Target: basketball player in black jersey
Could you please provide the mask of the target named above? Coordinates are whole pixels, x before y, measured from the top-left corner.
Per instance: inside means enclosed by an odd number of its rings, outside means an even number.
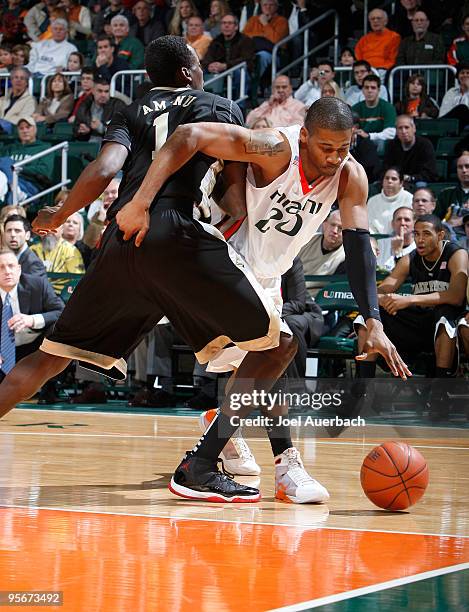
[[[233,384],[233,392],[269,390],[286,368],[296,352],[295,339],[280,332],[280,319],[275,307],[254,280],[244,274],[241,263],[231,256],[226,244],[211,227],[193,220],[193,204],[201,199],[199,186],[214,160],[202,154],[196,156],[165,184],[146,212],[148,231],[145,242],[139,247],[125,240],[114,219],[118,211],[136,192],[152,161],[153,154],[180,123],[205,121],[242,124],[242,116],[237,106],[228,100],[202,91],[203,78],[199,61],[194,51],[180,37],[166,36],[151,42],[146,53],[146,70],[155,87],[150,92],[115,115],[103,140],[103,147],[97,159],[84,170],[62,208],[47,208],[40,212],[33,225],[36,232],[44,234],[57,228],[72,214],[95,200],[119,170],[124,172],[117,199],[108,211],[109,222],[97,256],[73,294],[52,333],[37,352],[17,364],[0,385],[0,416],[35,393],[46,381],[61,372],[74,358],[89,368],[116,379],[126,378],[126,358],[165,314],[178,333],[194,350],[199,361],[205,363],[232,341],[249,352],[238,372],[240,381]],[[182,462],[174,482],[178,494],[188,498],[220,502],[256,502],[261,496],[257,489],[239,484],[218,471],[216,461],[234,429],[225,413],[206,433],[195,449]],[[271,444],[275,455],[292,446],[289,434],[272,428]],[[229,201],[230,179],[244,180],[236,164],[229,164],[225,170],[226,192],[220,203],[222,207]]]
[[[436,215],[428,214],[419,217],[415,223],[414,231],[416,250],[400,259],[391,273],[378,287],[380,313],[385,332],[406,360],[414,358],[421,352],[435,352],[436,363],[435,378],[445,378],[454,375],[457,365],[457,332],[458,322],[465,311],[468,274],[468,254],[464,249],[453,243],[445,240],[445,233],[440,219]],[[371,378],[375,376],[376,356],[371,356],[357,365],[363,378]],[[412,284],[412,295],[399,295],[395,293],[409,276]],[[365,327],[358,325],[359,351],[363,345],[365,336]]]

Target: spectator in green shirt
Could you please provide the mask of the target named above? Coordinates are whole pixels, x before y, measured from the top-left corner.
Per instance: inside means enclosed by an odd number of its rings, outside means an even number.
[[[135,37],[129,36],[129,20],[123,15],[116,15],[111,20],[111,30],[116,46],[115,55],[128,61],[129,69],[135,70],[143,68],[144,62],[144,45]]]
[[[363,85],[362,89],[365,100],[352,106],[352,110],[359,116],[360,128],[357,133],[364,138],[368,138],[376,143],[379,152],[384,151],[385,142],[394,138],[396,134],[395,121],[396,123],[396,111],[393,105],[379,97],[381,82],[379,77],[373,74],[369,74],[363,80]]]
[[[19,120],[17,125],[18,133],[18,141],[2,149],[3,154],[0,158],[0,201],[9,204],[13,201],[11,189],[13,180],[13,173],[11,167],[13,163],[24,160],[50,148],[50,144],[37,140],[37,129],[35,120],[28,116]],[[19,187],[18,200],[22,201],[51,185],[51,177],[53,173],[53,155],[48,155],[32,161],[25,166],[20,174],[18,183]]]

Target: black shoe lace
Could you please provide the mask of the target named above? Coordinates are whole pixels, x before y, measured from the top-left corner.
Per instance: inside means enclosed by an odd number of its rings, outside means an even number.
[[[220,457],[217,461],[217,467],[218,469],[218,464],[221,463],[222,470],[221,470],[223,474],[224,475],[230,479],[233,480],[234,478],[234,474],[231,473],[226,470],[223,460]]]

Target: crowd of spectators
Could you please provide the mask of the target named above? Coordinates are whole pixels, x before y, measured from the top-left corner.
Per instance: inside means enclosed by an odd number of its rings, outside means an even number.
[[[394,15],[370,2],[367,33],[359,32],[363,22],[360,2],[322,2],[299,0],[288,3],[271,0],[102,0],[95,2],[72,0],[46,0],[37,3],[23,0],[8,0],[0,11],[0,138],[6,138],[0,159],[1,248],[13,252],[24,274],[42,278],[47,284],[46,273],[81,274],[93,258],[93,251],[105,226],[105,210],[117,195],[118,180],[112,182],[104,196],[87,210],[74,215],[55,233],[33,241],[27,218],[32,210],[12,208],[12,164],[51,147],[39,135],[50,134],[60,123],[70,126],[70,141],[99,143],[113,114],[137,94],[129,79],[117,83],[115,95],[111,96],[110,81],[117,72],[144,68],[144,50],[151,40],[167,33],[183,36],[198,54],[207,81],[246,61],[246,99],[241,102],[247,127],[257,128],[301,124],[310,105],[323,95],[341,98],[352,108],[355,122],[350,153],[364,166],[370,183],[369,218],[379,270],[392,273],[399,260],[415,251],[414,227],[421,215],[436,214],[447,240],[467,251],[469,244],[469,16],[467,3],[408,0],[396,1]],[[315,329],[297,317],[312,309],[304,305],[328,284],[328,276],[345,272],[340,211],[333,210],[316,236],[304,248],[289,278],[284,279],[285,288],[302,297],[289,300],[296,306],[285,313],[296,317],[296,329],[303,329],[301,357],[294,368],[302,376],[306,337],[309,347],[319,339],[321,333],[334,334],[334,321],[315,314]],[[339,40],[341,47],[338,66],[323,47],[320,57],[312,55],[308,77],[303,83],[298,70],[285,71],[269,82],[274,46],[329,8],[337,9],[340,17]],[[18,200],[23,201],[51,185],[52,156],[31,161],[19,176]],[[421,134],[425,123],[442,119],[454,119],[459,127],[451,134],[460,142],[442,158],[438,156],[437,138]],[[401,96],[391,95],[389,73],[394,66],[416,66],[415,71],[408,70]],[[438,80],[419,66],[445,66],[455,66],[456,74],[443,92]],[[282,45],[279,56],[280,68],[304,53],[299,38]],[[226,96],[226,79],[218,78],[205,89]],[[232,98],[240,95],[241,72],[232,72]],[[300,273],[325,279],[307,282],[304,293],[296,285]],[[310,33],[310,47],[322,42],[326,34],[313,27]],[[58,297],[64,289],[64,282],[55,278],[52,287]],[[0,272],[13,264],[0,253]],[[437,245],[441,239],[438,222],[432,221]],[[65,189],[56,198],[57,203],[68,197]],[[441,181],[451,185],[439,190]]]

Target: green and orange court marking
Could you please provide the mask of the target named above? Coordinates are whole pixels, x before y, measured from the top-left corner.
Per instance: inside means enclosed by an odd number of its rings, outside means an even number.
[[[272,610],[338,610],[468,610],[469,538],[462,537],[292,526],[178,518],[181,513],[176,505],[173,518],[38,508],[0,508],[0,590],[63,591],[63,611],[98,611],[234,611],[243,608],[252,612]]]

